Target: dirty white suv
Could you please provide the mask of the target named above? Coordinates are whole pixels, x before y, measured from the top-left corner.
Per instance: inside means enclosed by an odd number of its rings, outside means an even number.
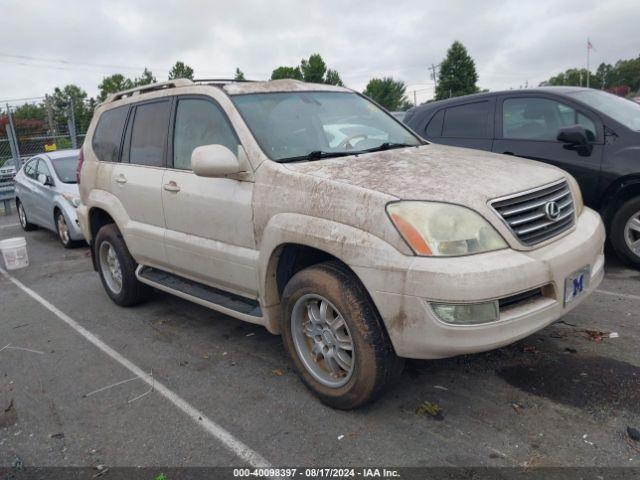
[[[302,381],[324,402],[336,408],[355,408],[376,397],[400,371],[403,358],[439,358],[493,349],[530,335],[566,314],[595,289],[602,279],[604,230],[599,215],[584,206],[574,178],[553,166],[471,150],[428,144],[388,113],[358,93],[345,88],[287,80],[242,83],[177,80],[114,94],[97,108],[82,150],[78,217],[106,292],[118,305],[129,306],[144,300],[151,286],[280,334]]]

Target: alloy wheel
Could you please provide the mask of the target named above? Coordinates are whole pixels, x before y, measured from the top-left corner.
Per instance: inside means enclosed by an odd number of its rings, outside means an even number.
[[[107,240],[101,243],[99,250],[99,261],[102,274],[105,281],[109,289],[116,295],[120,293],[122,289],[122,269],[115,250],[112,245]]]
[[[634,255],[640,256],[640,210],[634,214],[630,216],[626,223],[624,231],[624,235],[625,241],[628,247]]]

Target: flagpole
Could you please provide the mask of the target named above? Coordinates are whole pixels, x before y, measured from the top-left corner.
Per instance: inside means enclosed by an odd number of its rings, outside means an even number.
[[[587,76],[586,85],[588,89],[590,85],[590,46],[591,46],[589,38],[588,37],[587,48]]]

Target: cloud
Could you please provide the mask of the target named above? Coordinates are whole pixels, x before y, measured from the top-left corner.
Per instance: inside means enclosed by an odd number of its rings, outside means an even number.
[[[4,0],[2,9],[4,20],[0,35],[0,99],[39,97],[66,83],[76,83],[94,96],[102,76],[118,72],[131,76],[139,75],[145,66],[150,67],[158,79],[165,79],[171,65],[179,59],[194,67],[197,77],[230,77],[239,66],[249,78],[264,79],[279,65],[292,65],[318,51],[331,68],[336,68],[348,85],[361,91],[372,76],[390,75],[403,80],[414,89],[420,89],[419,99],[429,98],[433,89],[429,66],[440,62],[454,39],[462,41],[476,61],[480,86],[492,90],[533,85],[569,67],[586,65],[586,39],[588,35],[597,50],[591,54],[593,70],[602,60],[610,63],[640,54],[640,11],[635,0],[619,0],[605,3],[595,0],[541,1],[422,1],[333,0],[302,2],[291,0],[255,1],[145,1],[76,1],[42,2],[34,0]]]

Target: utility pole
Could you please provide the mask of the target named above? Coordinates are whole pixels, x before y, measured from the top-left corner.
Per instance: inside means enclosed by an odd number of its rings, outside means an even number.
[[[49,127],[49,134],[52,136],[56,136],[56,132],[54,120],[53,115],[53,110],[51,98],[49,95],[45,95],[45,101],[47,112],[48,121]]]
[[[417,99],[416,90],[413,91],[414,102],[414,106],[417,106]]]
[[[431,63],[432,77],[434,81],[434,88],[437,87],[437,79],[436,70],[437,66]]]
[[[73,100],[71,97],[69,100],[69,111],[68,126],[69,134],[71,141],[73,149],[77,149],[77,145],[76,126],[75,122],[74,105]]]

